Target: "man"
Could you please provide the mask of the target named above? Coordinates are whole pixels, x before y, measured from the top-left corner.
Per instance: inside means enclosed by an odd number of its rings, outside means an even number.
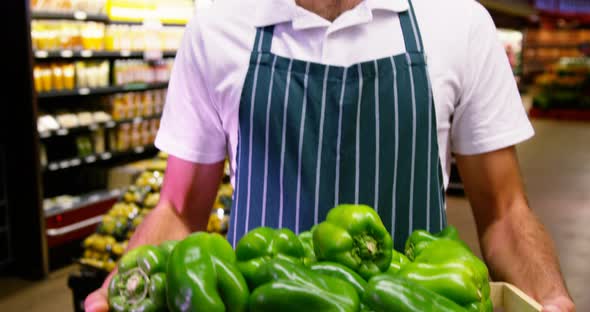
[[[228,238],[234,246],[242,235],[257,226],[288,227],[298,233],[323,219],[329,209],[340,203],[362,203],[375,207],[393,236],[398,250],[413,229],[423,228],[436,232],[445,226],[444,187],[448,183],[450,156],[454,152],[476,220],[484,256],[495,279],[510,281],[542,302],[546,311],[575,311],[562,278],[551,240],[528,207],[513,146],[533,135],[506,57],[489,14],[474,0],[429,1],[425,0],[271,0],[217,1],[211,9],[201,10],[191,22],[177,56],[156,146],[171,154],[159,205],[146,219],[132,239],[129,247],[181,238],[194,231],[204,230],[222,173],[223,161],[229,153],[235,195]],[[86,299],[86,311],[107,311],[105,286]]]

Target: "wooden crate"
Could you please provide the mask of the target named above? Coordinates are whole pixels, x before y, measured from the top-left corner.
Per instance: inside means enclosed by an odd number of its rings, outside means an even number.
[[[510,284],[502,282],[491,282],[491,298],[493,302],[495,311],[512,312],[539,312],[542,310],[542,306],[537,302],[516,287]]]

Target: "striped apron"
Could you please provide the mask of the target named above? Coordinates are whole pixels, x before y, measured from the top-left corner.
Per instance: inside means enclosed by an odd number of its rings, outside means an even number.
[[[406,53],[345,67],[331,66],[278,56],[271,53],[274,26],[258,28],[239,108],[239,129],[235,188],[228,239],[234,246],[245,233],[259,226],[291,229],[297,233],[307,230],[324,219],[331,208],[342,203],[367,204],[377,211],[393,237],[396,249],[401,250],[409,234],[416,229],[439,231],[446,225],[444,205],[444,190],[438,150],[436,120],[432,94],[421,37],[411,3],[410,9],[399,14],[406,49]]]

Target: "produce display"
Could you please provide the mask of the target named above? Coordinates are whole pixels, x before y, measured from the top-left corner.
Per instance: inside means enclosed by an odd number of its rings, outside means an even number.
[[[160,198],[160,191],[163,181],[167,154],[160,153],[148,170],[141,173],[136,179],[134,184],[128,187],[119,200],[104,216],[95,233],[86,238],[83,242],[84,253],[79,261],[83,265],[110,272],[115,268],[117,261],[125,261],[121,258],[127,249],[128,241],[145,217],[157,204]],[[227,234],[227,229],[229,217],[226,213],[231,205],[233,188],[228,184],[223,184],[219,190],[208,225],[207,231],[223,235]]]
[[[533,100],[533,105],[538,108],[543,109],[563,108],[570,109],[590,109],[590,58],[586,57],[579,58],[564,58],[554,65],[545,73],[537,77],[535,85],[538,91]]]
[[[371,207],[360,205],[340,205],[330,210],[325,221],[298,235],[288,229],[255,228],[240,239],[234,250],[224,237],[216,233],[197,232],[180,241],[170,250],[171,245],[159,246],[148,245],[135,248],[122,258],[119,264],[120,268],[109,289],[109,303],[112,311],[248,311],[252,312],[283,311],[373,312],[454,311],[493,312],[487,267],[459,237],[456,228],[449,226],[438,234],[416,229],[408,239],[403,251],[394,250],[391,237],[379,217]],[[154,256],[145,256],[148,251]]]

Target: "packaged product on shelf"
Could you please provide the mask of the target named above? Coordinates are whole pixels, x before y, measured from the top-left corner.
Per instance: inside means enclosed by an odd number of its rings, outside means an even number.
[[[37,125],[38,132],[44,132],[49,131],[56,130],[60,128],[60,126],[58,122],[55,118],[54,116],[48,115],[43,115],[38,118]]]
[[[77,88],[88,88],[107,87],[109,84],[109,65],[108,61],[96,62],[79,61],[75,63],[77,83]]]
[[[74,114],[68,113],[64,114],[61,114],[56,117],[58,122],[62,128],[71,128],[78,127],[79,125],[78,117]]]
[[[105,140],[105,132],[104,128],[98,128],[92,132],[93,143],[94,147],[94,152],[100,154],[100,153],[104,153],[106,151]]]
[[[106,14],[106,0],[31,0],[31,9],[35,11],[67,12],[82,11],[91,14]]]
[[[90,155],[93,154],[93,150],[91,141],[89,137],[85,135],[81,135],[83,136],[78,136],[76,139],[76,143],[78,151],[78,157],[85,157]]]
[[[114,63],[114,83],[120,85],[135,83],[144,83],[167,82],[170,77],[170,73],[172,66],[173,60],[165,60],[158,62],[153,65],[148,62],[135,60],[116,60]]]
[[[131,125],[130,136],[130,146],[133,148],[141,146],[141,136],[139,128],[139,124],[133,124]]]
[[[119,126],[117,137],[117,150],[120,151],[125,151],[129,149],[130,147],[130,125],[128,124],[123,124]]]
[[[93,118],[95,122],[99,123],[103,123],[108,121],[112,119],[111,115],[108,114],[102,111],[98,111],[93,113]]]
[[[92,118],[92,113],[85,111],[77,113],[77,115],[78,121],[80,126],[87,126],[93,123],[94,123],[93,116]]]
[[[53,89],[58,90],[63,90],[64,88],[64,77],[63,73],[62,66],[61,64],[55,64],[55,63],[51,65],[52,75],[52,83]]]

